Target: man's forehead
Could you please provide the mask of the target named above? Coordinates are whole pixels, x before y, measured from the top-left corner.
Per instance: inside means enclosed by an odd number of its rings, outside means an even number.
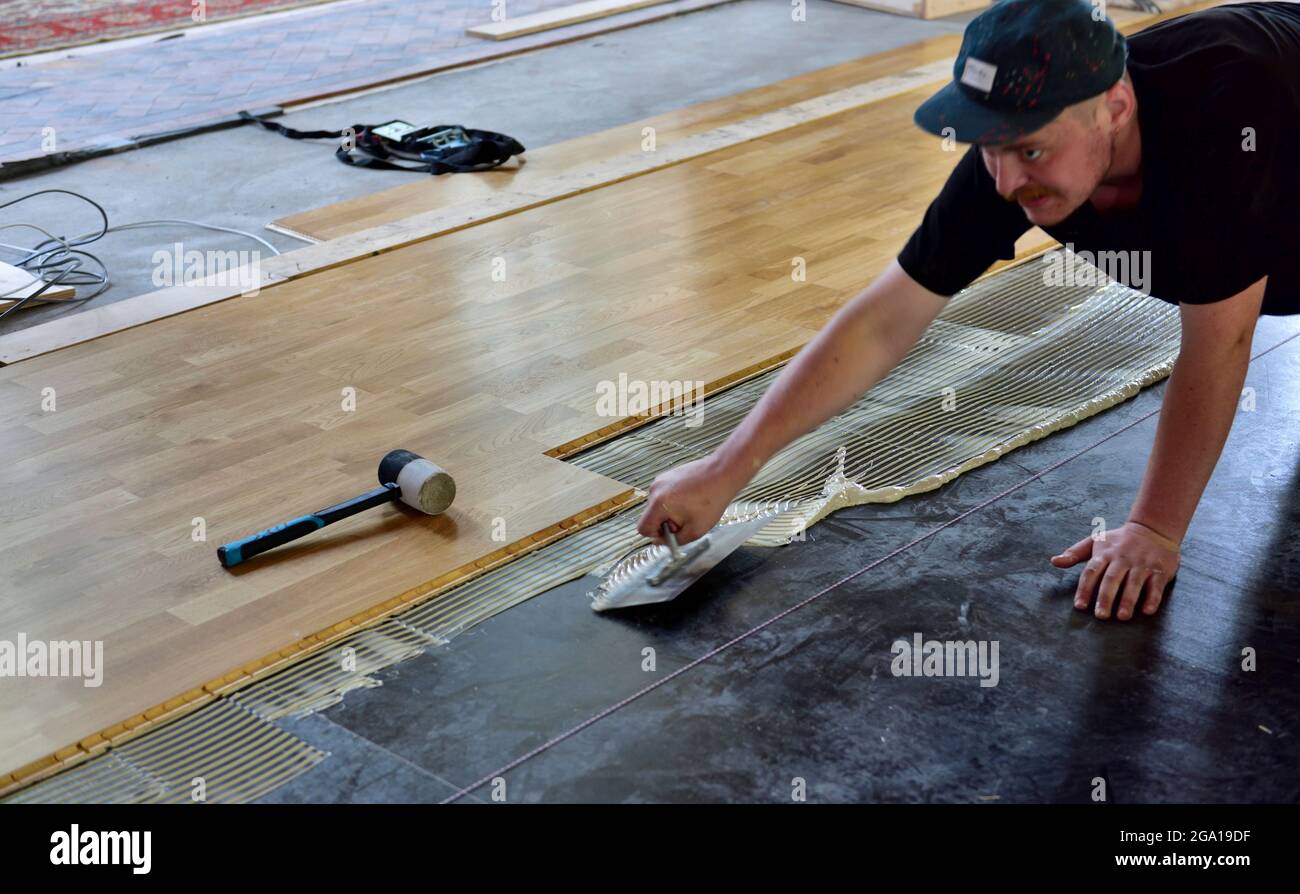
[[[1060,121],[1059,118],[1033,132],[1018,138],[1014,141],[994,143],[980,143],[982,149],[994,152],[1013,152],[1021,149],[1037,147],[1051,141],[1054,136],[1059,129]]]

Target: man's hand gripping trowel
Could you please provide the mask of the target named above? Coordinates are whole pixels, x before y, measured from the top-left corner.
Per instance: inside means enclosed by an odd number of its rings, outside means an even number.
[[[680,547],[667,521],[660,527],[667,546],[656,544],[640,549],[616,564],[591,594],[593,610],[600,612],[626,607],[666,602],[673,599],[747,540],[762,530],[777,514],[771,510],[763,510],[752,516],[717,525],[698,540]]]

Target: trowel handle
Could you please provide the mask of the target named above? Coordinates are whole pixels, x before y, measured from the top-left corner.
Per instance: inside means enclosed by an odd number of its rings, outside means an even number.
[[[680,560],[680,548],[674,533],[671,529],[669,520],[665,520],[661,526],[661,532],[668,544],[674,560]]]

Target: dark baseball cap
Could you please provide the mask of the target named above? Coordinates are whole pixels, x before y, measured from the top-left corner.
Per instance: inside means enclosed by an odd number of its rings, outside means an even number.
[[[914,121],[926,131],[941,136],[953,136],[958,142],[983,144],[1011,142],[1047,125],[1067,107],[1104,92],[1123,76],[1127,59],[1127,42],[1111,21],[1101,13],[1102,5],[1088,0],[1001,0],[967,24],[955,63],[952,82],[923,103],[915,112]]]

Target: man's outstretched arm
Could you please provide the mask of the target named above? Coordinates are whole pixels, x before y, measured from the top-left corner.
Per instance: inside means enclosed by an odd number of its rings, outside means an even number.
[[[1087,537],[1051,560],[1061,568],[1089,559],[1076,589],[1075,608],[1088,609],[1096,595],[1095,616],[1108,619],[1115,604],[1120,621],[1131,618],[1145,589],[1144,614],[1154,614],[1179,564],[1179,548],[1203,492],[1217,462],[1234,419],[1249,362],[1253,335],[1267,282],[1267,276],[1234,297],[1205,305],[1181,305],[1182,345],[1164,397],[1152,453],[1126,525],[1106,533],[1102,541]]]
[[[813,339],[794,357],[737,428],[709,457],[669,469],[654,480],[637,530],[658,542],[661,523],[671,521],[681,544],[699,538],[717,522],[728,504],[769,458],[789,443],[847,408],[886,375],[907,353],[949,300],[922,287],[894,261],[871,285],[845,304]]]

